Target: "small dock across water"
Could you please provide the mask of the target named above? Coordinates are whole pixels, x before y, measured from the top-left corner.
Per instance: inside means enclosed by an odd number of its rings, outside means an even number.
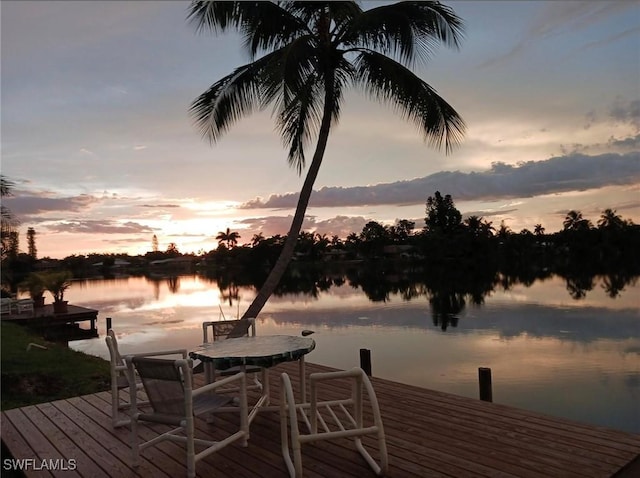
[[[379,400],[386,434],[390,465],[388,477],[404,478],[419,477],[512,477],[625,478],[640,475],[640,435],[588,425],[502,405],[373,378],[372,382]],[[126,427],[114,430],[111,426],[109,392],[104,392],[2,412],[1,439],[15,459],[60,460],[58,464],[73,464],[74,471],[26,470],[26,477],[72,476],[95,477],[178,477],[186,475],[185,452],[181,445],[167,442],[143,451],[141,466],[136,470],[130,467],[129,431]],[[263,412],[252,422],[250,442],[246,449],[235,443],[197,463],[198,476],[213,476],[219,478],[270,478],[287,476],[280,448],[280,427],[278,413]],[[312,478],[368,477],[373,475],[348,439],[305,445],[302,450],[305,476]],[[197,419],[197,434],[211,437],[237,426],[237,415],[217,414],[212,425]],[[295,389],[298,385],[296,363],[284,363],[269,370],[273,397],[272,404],[279,403],[279,375],[284,371],[289,373]],[[333,370],[328,367],[307,363],[307,373]],[[327,394],[345,393],[340,384],[334,384]],[[139,432],[147,439],[155,434],[144,425]],[[376,442],[366,441],[376,458]],[[196,386],[203,384],[203,374],[197,374]]]
[[[54,313],[53,304],[47,304],[42,307],[34,308],[34,312],[27,312],[6,314],[2,314],[1,318],[2,322],[11,322],[26,326],[41,331],[46,338],[53,339],[60,337],[67,338],[71,337],[78,338],[89,338],[98,336],[97,329],[97,324],[98,310],[70,304],[68,304],[66,313]],[[89,329],[80,329],[79,324],[89,322]]]

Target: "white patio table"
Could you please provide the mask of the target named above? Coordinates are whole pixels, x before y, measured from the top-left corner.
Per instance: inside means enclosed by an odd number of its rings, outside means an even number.
[[[243,369],[247,366],[271,367],[283,362],[292,361],[299,361],[299,367],[301,390],[300,389],[302,403],[306,403],[306,385],[304,356],[312,351],[315,347],[315,341],[308,337],[281,335],[265,335],[234,338],[203,344],[189,354],[192,359],[198,359],[203,362],[207,381],[211,381],[215,375],[215,370],[225,370],[232,367],[239,366]],[[252,409],[249,418],[250,423],[260,409],[265,409],[270,403],[270,391],[268,373],[262,374],[263,384],[261,397]],[[273,407],[275,411],[278,407]]]

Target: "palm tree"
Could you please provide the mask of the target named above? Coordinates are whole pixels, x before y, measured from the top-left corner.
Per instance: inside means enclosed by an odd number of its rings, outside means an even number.
[[[229,249],[236,246],[240,237],[241,237],[239,233],[234,231],[232,232],[228,227],[225,231],[220,231],[217,235],[215,239],[218,240],[218,244],[226,243],[226,244]]]
[[[475,237],[479,237],[480,235],[482,224],[482,218],[475,215],[471,215],[463,221],[464,225],[467,227],[471,234]]]
[[[583,231],[591,229],[592,225],[591,221],[584,218],[581,212],[574,210],[570,210],[567,214],[563,223],[563,231]]]
[[[572,210],[567,213],[563,222],[563,230],[573,230],[577,229],[579,222],[583,220],[583,217],[581,212],[574,210]]]
[[[18,251],[18,227],[20,223],[16,218],[10,209],[1,203],[0,208],[1,222],[0,226],[1,240],[1,258],[4,259],[10,255],[17,255]],[[0,198],[9,197],[13,195],[13,191],[15,187],[15,182],[4,175],[0,175]]]
[[[509,226],[507,226],[504,220],[501,222],[497,232],[497,236],[502,239],[504,239],[513,234],[513,233]]]
[[[251,243],[252,247],[254,247],[258,246],[261,242],[265,241],[265,238],[262,232],[257,233],[259,234],[254,234],[254,236],[252,238]]]
[[[300,193],[294,217],[280,256],[244,317],[256,317],[279,282],[291,259],[318,172],[322,162],[331,127],[338,122],[347,86],[362,87],[372,98],[389,103],[407,119],[415,123],[428,143],[437,147],[444,146],[447,153],[461,140],[465,126],[460,116],[434,89],[410,70],[416,59],[425,60],[438,43],[458,48],[462,35],[462,22],[452,9],[437,2],[406,2],[380,6],[364,12],[356,2],[219,2],[192,1],[188,17],[199,30],[224,31],[235,28],[241,31],[252,62],[238,68],[215,83],[192,103],[190,110],[204,137],[212,143],[218,141],[232,123],[258,109],[273,105],[276,124],[289,149],[288,161],[301,175],[306,166],[305,148],[312,139],[316,139],[315,150]]]
[[[620,230],[624,228],[626,224],[622,217],[615,212],[617,211],[607,208],[603,212],[597,224],[599,228],[603,229]]]

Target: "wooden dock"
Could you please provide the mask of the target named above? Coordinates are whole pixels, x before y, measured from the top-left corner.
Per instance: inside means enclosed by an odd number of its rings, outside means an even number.
[[[374,378],[372,381],[379,400],[386,434],[390,465],[388,476],[400,478],[423,477],[582,477],[635,477],[640,463],[640,435],[592,426],[515,408]],[[185,454],[181,445],[166,442],[143,452],[141,465],[137,470],[130,468],[129,429],[112,430],[110,418],[110,396],[108,391],[2,412],[1,439],[15,459],[35,459],[36,465],[51,459],[60,466],[67,465],[67,471],[26,470],[26,477],[70,476],[103,477],[177,477],[186,475]],[[263,412],[251,424],[251,438],[246,449],[235,443],[197,463],[197,475],[221,478],[266,478],[287,476],[280,449],[279,415],[273,412]],[[302,450],[305,476],[313,478],[367,477],[373,475],[348,439],[305,445]],[[237,426],[237,415],[216,415],[213,425],[197,420],[197,434],[215,437],[221,432]],[[279,402],[279,374],[287,370],[295,387],[299,386],[296,364],[286,363],[269,370],[274,405]],[[307,364],[307,373],[332,370],[316,364]],[[155,435],[147,426],[141,426],[140,435],[147,439]],[[328,391],[330,395],[341,391],[337,383]],[[196,380],[200,386],[204,377],[198,373]],[[372,448],[376,457],[375,442],[366,441]]]
[[[54,313],[53,304],[47,304],[42,307],[35,308],[33,313],[29,312],[17,313],[13,312],[10,314],[1,314],[2,321],[21,323],[32,323],[36,324],[47,323],[73,323],[85,321],[91,321],[92,328],[95,328],[95,321],[97,320],[98,310],[88,308],[70,304],[68,304],[66,313]]]
[[[66,340],[91,338],[98,336],[97,327],[97,322],[98,310],[70,304],[68,304],[66,313],[54,313],[53,304],[48,304],[43,307],[35,308],[33,313],[29,312],[4,314],[1,317],[2,322],[12,322],[21,325],[25,325],[41,333],[46,338],[50,340],[57,340],[61,338]],[[80,329],[79,324],[89,321],[89,329]]]

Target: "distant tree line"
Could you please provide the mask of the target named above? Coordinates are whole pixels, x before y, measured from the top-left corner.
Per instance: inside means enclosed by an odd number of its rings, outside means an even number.
[[[566,214],[562,230],[550,234],[539,224],[516,233],[503,222],[497,227],[482,217],[471,216],[463,220],[451,196],[437,193],[427,198],[424,228],[417,230],[413,221],[399,219],[393,226],[374,221],[368,222],[359,233],[353,232],[345,238],[303,231],[299,235],[290,270],[312,265],[324,268],[333,264],[345,263],[354,265],[373,264],[377,266],[406,270],[429,268],[442,271],[448,278],[455,271],[465,271],[463,275],[484,274],[494,277],[499,272],[514,280],[532,281],[542,273],[581,277],[615,273],[621,282],[640,275],[640,256],[637,246],[640,242],[640,227],[618,215],[615,210],[605,209],[595,224],[574,209]],[[222,281],[259,287],[278,257],[286,239],[282,234],[266,237],[260,233],[254,235],[248,244],[238,245],[240,234],[227,228],[216,236],[218,248],[199,254],[182,254],[172,242],[165,251],[158,251],[157,236],[152,241],[152,250],[142,256],[130,256],[126,254],[104,254],[72,255],[60,261],[35,258],[35,231],[28,234],[29,254],[17,253],[3,256],[3,289],[11,289],[31,271],[45,264],[72,271],[78,277],[112,273],[117,260],[127,263],[128,272],[148,273],[152,262],[181,258],[181,270],[198,267]],[[374,274],[367,277],[370,281],[379,282],[380,278]],[[285,290],[290,286],[285,279],[278,290]]]
[[[620,267],[638,272],[637,244],[640,237],[640,227],[618,215],[615,210],[605,209],[595,226],[578,211],[569,211],[564,221],[562,230],[549,234],[537,223],[532,230],[523,229],[517,234],[502,221],[497,228],[483,217],[471,216],[463,220],[450,195],[442,195],[437,192],[427,199],[425,225],[421,230],[415,230],[415,222],[403,219],[390,226],[374,221],[368,222],[359,234],[354,232],[344,238],[303,231],[299,235],[295,251],[296,262],[355,260],[379,260],[392,259],[438,266],[455,262],[484,267],[494,263],[505,269],[527,265],[556,269],[570,266],[591,267],[601,270]],[[225,269],[270,268],[285,240],[285,236],[275,235],[268,238],[258,233],[243,247],[221,241],[218,247],[202,256],[210,266]]]

